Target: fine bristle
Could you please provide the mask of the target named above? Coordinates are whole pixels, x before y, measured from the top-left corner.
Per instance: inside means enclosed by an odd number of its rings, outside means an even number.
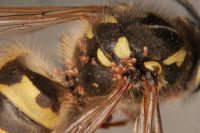
[[[81,40],[88,29],[89,27],[89,23],[87,21],[83,20],[82,21],[78,21],[77,24],[75,24],[69,27],[69,28],[68,32],[63,33],[60,38],[60,47],[61,45],[60,51],[63,61],[64,64],[67,61],[73,61],[75,49],[77,48],[78,44],[79,41]]]
[[[62,80],[62,76],[57,74],[55,74],[56,67],[54,63],[45,53],[46,52],[42,52],[41,48],[37,45],[36,44],[32,44],[26,40],[15,40],[17,41],[9,42],[5,42],[0,44],[0,69],[6,64],[16,59],[18,59],[20,62],[22,64],[32,71],[42,75],[48,78],[50,78],[56,81],[60,81]]]

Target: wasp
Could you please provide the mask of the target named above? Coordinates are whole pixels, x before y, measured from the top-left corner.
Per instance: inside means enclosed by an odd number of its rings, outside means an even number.
[[[102,128],[125,124],[129,122],[133,123],[133,132],[138,133],[163,133],[162,122],[160,114],[159,104],[165,101],[176,98],[182,99],[196,92],[200,89],[200,62],[199,58],[200,52],[200,19],[196,11],[188,1],[184,0],[174,0],[190,15],[186,16],[177,16],[169,15],[156,11],[141,4],[130,5],[119,3],[113,6],[105,5],[97,6],[63,7],[0,7],[0,33],[1,37],[0,48],[0,132],[5,133],[41,132],[66,133],[88,133],[95,132],[98,128]],[[116,112],[121,112],[125,114],[127,120],[116,122],[111,121],[112,115]],[[43,34],[49,39],[48,43],[43,42],[45,47],[38,41],[43,39]],[[66,23],[72,25],[71,29],[67,30],[65,28]],[[53,49],[54,54],[48,54],[49,48]],[[55,31],[49,31],[49,29],[54,27]],[[61,29],[57,30],[57,26],[61,26]],[[75,26],[70,22],[76,22]]]

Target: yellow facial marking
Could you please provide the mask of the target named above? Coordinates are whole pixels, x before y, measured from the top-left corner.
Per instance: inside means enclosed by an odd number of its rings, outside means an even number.
[[[129,47],[129,43],[127,39],[125,38],[127,37],[120,37],[117,42],[114,49],[114,52],[117,56],[118,57],[121,59],[128,58],[130,56],[131,52],[131,51]]]
[[[0,128],[0,133],[9,133],[4,130]]]
[[[25,114],[38,123],[48,128],[53,129],[56,124],[58,120],[58,117],[56,113],[52,112],[53,111],[49,108],[41,108],[36,102],[36,98],[40,93],[40,92],[32,83],[26,76],[23,76],[21,82],[10,86],[0,84],[0,93],[1,93],[6,97],[18,108]]]
[[[100,23],[117,23],[117,19],[113,16],[109,15],[105,15],[101,20]]]
[[[161,74],[162,72],[162,68],[160,64],[158,62],[154,61],[148,61],[144,62],[144,64],[145,68],[149,69],[151,71],[156,71],[157,68],[158,70],[158,74]]]
[[[98,59],[101,63],[102,64],[107,67],[110,67],[111,66],[111,62],[109,60],[105,55],[100,48],[97,50],[97,55]]]
[[[172,65],[170,64],[176,63],[176,64],[179,68],[183,63],[187,54],[187,51],[183,48],[181,49],[177,52],[174,54],[170,56],[162,62],[164,63],[162,64],[168,65]]]
[[[92,29],[92,25],[91,27],[90,25],[86,33],[86,37],[89,39],[92,39],[94,36]]]

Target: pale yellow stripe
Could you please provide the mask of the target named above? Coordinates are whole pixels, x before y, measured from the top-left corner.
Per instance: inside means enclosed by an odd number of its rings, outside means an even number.
[[[114,52],[117,56],[118,57],[121,59],[127,58],[131,55],[131,51],[129,45],[129,43],[125,36],[121,37],[120,37],[117,42],[114,49]]]
[[[111,62],[109,60],[105,55],[101,49],[99,48],[98,47],[97,53],[97,57],[100,62],[101,62],[101,64],[107,67],[110,67],[111,66]]]
[[[100,23],[107,23],[105,24],[110,23],[117,23],[117,19],[113,16],[109,15],[105,15],[101,20]]]
[[[24,113],[32,119],[38,123],[39,123],[44,126],[51,129],[55,126],[58,120],[58,115],[55,113],[49,108],[41,108],[36,102],[36,98],[40,93],[40,92],[32,83],[26,76],[23,76],[21,82],[10,86],[0,84],[0,92],[5,96],[18,108]]]
[[[176,63],[176,64],[179,68],[183,63],[187,54],[187,51],[183,48],[181,49],[174,54],[170,56],[162,62],[164,63],[162,64],[168,65],[172,65],[170,64]]]
[[[159,62],[153,61],[148,61],[144,62],[144,64],[145,68],[149,69],[151,71],[155,71],[156,67],[158,68],[158,74],[161,74],[162,72],[162,68]]]
[[[94,36],[92,28],[92,26],[90,26],[87,31],[86,33],[86,37],[89,39],[92,39]]]

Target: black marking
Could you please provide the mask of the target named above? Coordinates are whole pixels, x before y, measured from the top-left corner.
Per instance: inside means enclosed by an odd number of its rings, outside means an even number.
[[[148,13],[146,17],[144,17],[141,21],[142,24],[153,25],[159,25],[166,26],[170,27],[171,25],[162,18],[157,16],[156,15],[152,13]]]
[[[112,76],[110,72],[98,66],[90,64],[85,64],[84,66],[80,66],[79,70],[80,69],[81,70],[79,78],[79,83],[84,87],[87,94],[91,96],[99,96],[108,94],[111,90],[110,89],[112,85]],[[98,84],[98,89],[92,84],[94,83]]]
[[[50,99],[46,96],[41,93],[36,97],[36,102],[40,107],[44,108],[48,108],[52,106],[51,104],[52,104]]]
[[[184,47],[183,43],[184,44],[183,40],[178,36],[180,35],[177,35],[177,33],[167,29],[163,28],[159,28],[157,29],[152,29],[152,30],[157,37],[163,41],[163,45],[162,46],[164,50],[165,48],[165,55],[163,55],[163,59],[167,58],[169,56],[180,49],[180,48]]]
[[[44,95],[48,97],[52,104],[51,104],[52,106],[51,107],[54,112],[58,112],[60,108],[59,98],[58,100],[60,93],[67,89],[65,89],[65,88],[58,83],[56,83],[36,73],[34,73],[31,71],[27,71],[26,75],[30,78],[33,83]]]
[[[177,67],[177,65],[175,64],[171,64],[173,65],[165,66],[164,70],[165,69],[164,73],[165,71],[165,77],[168,83],[172,85],[173,84],[181,77],[184,69],[182,68],[184,67]]]
[[[133,26],[129,26],[125,28],[124,27],[125,35],[129,41],[129,45],[132,52],[132,57],[135,57],[140,63],[140,61],[151,60],[159,60],[161,59],[163,55],[162,55],[165,51],[164,47],[163,49],[163,44],[161,40],[157,37],[148,29],[144,27],[135,25],[131,25]],[[148,47],[149,51],[148,50],[148,55],[146,56],[143,55],[143,49],[144,47]],[[155,54],[156,53],[158,54]]]
[[[9,63],[5,65],[0,71],[0,84],[4,84],[9,86],[14,84],[16,83],[20,83],[20,82],[22,78],[22,72],[17,70],[21,69],[19,66],[11,63]]]
[[[25,67],[20,64],[21,63],[16,60],[13,61],[8,63],[0,70],[0,83],[7,85],[12,85],[21,81],[23,75],[26,75],[32,82],[42,93],[47,98],[48,98],[51,103],[51,107],[54,112],[58,112],[60,107],[60,104],[58,100],[60,90],[61,91],[66,89],[58,83],[54,83],[56,82],[50,80],[45,77],[31,71]]]
[[[124,36],[123,31],[122,33],[121,29],[118,24],[109,23],[107,24],[99,24],[96,28],[96,34],[95,38],[98,42],[100,47],[105,54],[109,60],[119,61],[118,60],[120,59],[115,55],[114,50],[115,46],[117,42],[120,37]]]

